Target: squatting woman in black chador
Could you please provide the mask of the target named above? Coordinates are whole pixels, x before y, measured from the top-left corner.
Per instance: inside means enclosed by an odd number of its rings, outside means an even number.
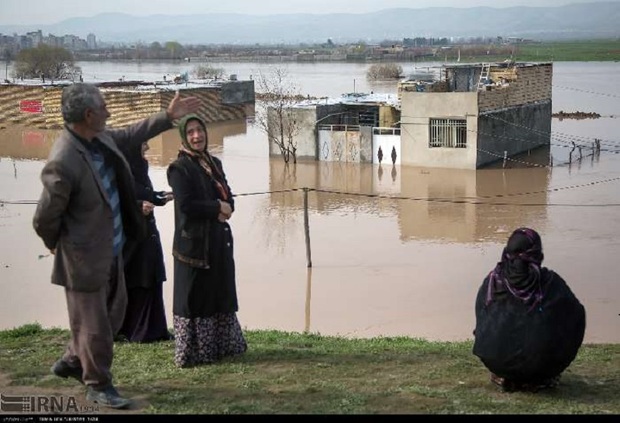
[[[473,352],[491,372],[491,380],[507,391],[525,390],[535,391],[557,385],[561,374],[575,358],[584,338],[586,319],[585,309],[561,276],[553,271],[541,266],[544,258],[541,239],[537,232],[529,228],[519,228],[512,233],[502,254],[500,261],[484,280],[478,292],[475,305],[476,322]]]

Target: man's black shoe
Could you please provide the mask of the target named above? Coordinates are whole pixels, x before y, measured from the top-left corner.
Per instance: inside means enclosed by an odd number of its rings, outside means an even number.
[[[52,373],[59,377],[66,378],[70,377],[75,379],[83,384],[82,373],[83,372],[82,367],[73,367],[63,360],[60,359],[54,363],[54,364],[51,368]]]
[[[87,390],[86,399],[97,404],[115,409],[121,409],[129,407],[131,404],[131,400],[121,397],[114,387],[110,385],[110,386],[102,390],[97,390],[90,386],[88,386]]]

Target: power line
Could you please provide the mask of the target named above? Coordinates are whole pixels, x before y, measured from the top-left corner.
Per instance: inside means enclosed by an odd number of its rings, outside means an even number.
[[[620,95],[617,95],[609,93],[601,93],[592,91],[569,87],[554,85],[552,85],[552,87],[562,89],[573,91],[586,93],[603,96],[611,97],[616,98],[620,98]]]
[[[294,188],[282,190],[254,192],[250,193],[234,194],[233,197],[244,197],[288,193],[305,191],[340,195],[393,200],[400,200],[457,204],[490,205],[502,205],[533,207],[549,206],[564,207],[619,207],[620,203],[596,204],[567,204],[545,203],[522,203],[518,204],[514,203],[480,201],[485,199],[506,198],[541,194],[588,187],[601,184],[620,181],[620,177],[594,181],[582,184],[553,188],[532,192],[526,192],[510,194],[500,194],[489,196],[463,197],[453,198],[391,196],[379,194],[358,193],[314,188]],[[6,204],[19,205],[36,205],[38,201],[32,200],[0,200],[0,207]]]

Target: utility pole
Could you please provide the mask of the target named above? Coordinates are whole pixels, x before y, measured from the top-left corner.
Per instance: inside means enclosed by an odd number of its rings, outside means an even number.
[[[11,59],[11,52],[7,49],[4,50],[5,69],[5,80],[8,80],[8,66]]]

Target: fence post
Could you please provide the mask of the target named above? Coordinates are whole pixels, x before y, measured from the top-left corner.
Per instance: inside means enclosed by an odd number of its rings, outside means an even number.
[[[503,168],[507,167],[506,166],[507,158],[507,151],[504,151],[503,164]]]
[[[304,333],[310,333],[311,319],[311,303],[312,281],[312,268],[308,266],[307,271],[306,297],[305,306],[305,324]]]
[[[304,223],[305,239],[306,247],[307,265],[308,269],[312,267],[311,253],[310,242],[309,225],[308,206],[308,193],[309,189],[305,186],[303,189],[304,199],[303,197],[304,209]]]

